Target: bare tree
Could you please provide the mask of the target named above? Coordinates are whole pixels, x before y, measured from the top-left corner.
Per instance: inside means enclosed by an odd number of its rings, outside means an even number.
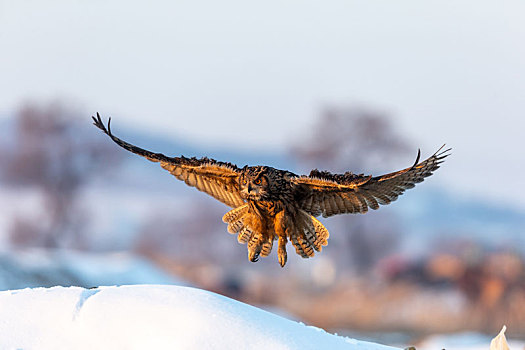
[[[93,141],[88,135],[92,130],[88,122],[83,125],[79,124],[89,118],[80,118],[79,113],[55,103],[44,108],[30,103],[22,107],[15,116],[14,144],[3,146],[2,161],[4,165],[3,174],[4,180],[8,185],[18,187],[34,187],[42,193],[44,218],[39,218],[38,222],[30,222],[25,215],[14,218],[10,235],[11,241],[16,245],[26,245],[52,247],[68,245],[82,246],[82,232],[86,216],[79,206],[78,193],[93,174],[105,164],[117,159],[117,153],[105,143]]]
[[[401,135],[397,134],[395,129],[390,120],[384,114],[357,107],[329,107],[322,111],[318,120],[310,133],[303,136],[292,148],[293,156],[304,166],[308,168],[314,167],[329,170],[333,172],[344,172],[350,170],[354,172],[369,172],[389,165],[401,155],[405,154],[408,150],[407,142]]]

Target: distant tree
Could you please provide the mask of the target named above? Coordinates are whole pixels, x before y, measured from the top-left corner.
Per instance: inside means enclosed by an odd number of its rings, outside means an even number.
[[[405,155],[409,149],[406,139],[397,133],[393,124],[384,114],[357,107],[329,107],[324,110],[309,133],[305,133],[291,148],[291,153],[303,170],[315,168],[340,173],[349,172],[379,175],[378,172],[396,170],[389,168],[394,165],[401,155]],[[378,220],[377,212],[373,217],[368,214],[364,216],[358,215],[342,215],[327,221],[327,225],[337,227],[330,230],[332,243],[327,249],[337,250],[337,261],[347,265],[349,257],[353,267],[362,271],[372,267],[378,259],[394,249],[398,241],[398,233],[396,229],[396,220],[390,215],[381,215],[381,220]]]
[[[25,213],[13,219],[10,237],[13,244],[20,246],[33,246],[56,247],[70,245],[78,247],[82,245],[82,231],[87,214],[80,207],[79,192],[91,177],[104,167],[118,159],[118,153],[107,144],[89,136],[93,131],[90,125],[88,116],[81,116],[77,112],[56,103],[45,107],[29,104],[22,107],[15,116],[14,137],[14,144],[2,146],[3,179],[6,184],[16,187],[32,187],[38,190],[43,198],[42,216],[36,221],[30,221]]]
[[[390,119],[384,114],[366,109],[355,107],[328,107],[323,110],[310,133],[302,134],[300,139],[291,147],[292,154],[305,168],[317,168],[334,172],[344,172],[349,170],[355,172],[363,172],[367,173],[391,166],[401,155],[405,155],[409,149],[406,139],[397,133]]]

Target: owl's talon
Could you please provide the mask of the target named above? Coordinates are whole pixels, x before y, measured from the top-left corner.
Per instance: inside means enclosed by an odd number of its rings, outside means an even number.
[[[285,240],[280,238],[279,240],[278,255],[278,260],[281,267],[284,267],[287,261],[286,241]]]
[[[249,251],[249,255],[248,257],[251,262],[257,262],[259,260],[260,250],[259,248],[259,251]]]
[[[279,252],[279,256],[278,257],[279,263],[281,267],[284,267],[287,261],[287,254],[285,250],[283,254],[280,253],[282,252]]]

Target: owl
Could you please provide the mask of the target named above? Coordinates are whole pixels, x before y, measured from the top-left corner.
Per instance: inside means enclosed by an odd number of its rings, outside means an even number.
[[[94,125],[104,132],[120,147],[155,162],[188,185],[208,194],[231,208],[222,218],[231,234],[237,234],[238,243],[247,244],[248,259],[253,262],[269,255],[276,240],[279,265],[284,267],[287,261],[287,242],[291,242],[297,254],[304,258],[312,257],[328,244],[329,232],[316,217],[320,216],[327,217],[339,214],[356,213],[366,213],[370,207],[374,210],[395,200],[408,189],[412,188],[434,172],[449,154],[450,149],[443,150],[444,146],[426,160],[420,162],[420,151],[415,162],[411,167],[384,175],[376,176],[350,173],[335,174],[325,171],[312,170],[309,175],[297,175],[289,171],[277,169],[269,166],[245,166],[241,168],[233,164],[208,158],[169,157],[160,153],[154,153],[125,142],[112,134],[109,120],[106,128],[97,112],[97,117],[93,117]]]

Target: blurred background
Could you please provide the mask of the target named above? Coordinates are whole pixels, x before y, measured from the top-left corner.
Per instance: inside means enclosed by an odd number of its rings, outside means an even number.
[[[525,191],[524,187],[525,71],[525,3],[521,1],[311,1],[150,1],[0,1],[0,290],[57,285],[91,286],[132,283],[175,283],[205,288],[336,333],[395,344],[425,344],[436,334],[454,334],[460,341],[491,338],[506,324],[509,337],[525,339]],[[105,121],[111,115],[114,134],[138,146],[173,156],[206,156],[243,165],[265,164],[305,175],[313,168],[335,172],[348,171],[377,175],[411,166],[420,147],[424,158],[432,154],[444,143],[453,148],[452,155],[433,176],[388,206],[367,214],[321,219],[331,233],[329,245],[313,259],[304,260],[291,253],[286,268],[280,269],[275,253],[255,264],[248,261],[246,247],[238,244],[220,219],[229,208],[179,182],[159,166],[120,149],[91,124],[90,116],[99,111]]]

